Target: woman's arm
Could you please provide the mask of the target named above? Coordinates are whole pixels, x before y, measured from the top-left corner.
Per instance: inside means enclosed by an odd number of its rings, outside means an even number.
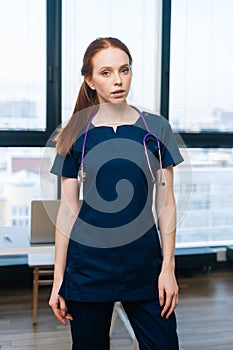
[[[161,317],[166,314],[166,318],[168,318],[174,310],[178,302],[178,288],[174,272],[175,268],[175,262],[174,255],[176,231],[176,207],[173,189],[173,166],[163,169],[163,175],[167,186],[158,186],[156,193],[156,210],[161,238],[163,258],[162,267],[159,279],[159,297],[160,305],[163,306]]]
[[[55,254],[54,277],[54,281],[49,303],[55,315],[61,323],[66,324],[66,319],[71,319],[70,315],[66,314],[66,307],[64,299],[58,295],[59,290],[63,279],[66,262],[67,250],[69,239],[70,233],[74,223],[80,210],[81,204],[78,200],[78,184],[77,179],[63,177],[61,185],[61,201],[57,217],[56,225],[55,242]]]

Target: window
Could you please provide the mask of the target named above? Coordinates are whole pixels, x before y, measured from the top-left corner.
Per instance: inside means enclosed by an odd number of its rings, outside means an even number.
[[[116,1],[112,0],[100,0],[96,2],[92,0],[81,1],[73,0],[63,1],[62,16],[62,26],[63,30],[62,43],[62,80],[63,84],[62,89],[62,116],[63,120],[68,119],[72,113],[79,88],[83,79],[80,73],[83,55],[89,43],[98,37],[105,36],[113,36],[119,38],[128,46],[133,58],[133,77],[131,91],[129,97],[129,102],[155,111],[160,111],[160,86],[161,26],[162,0],[120,0]]]
[[[177,131],[194,132],[233,132],[233,100],[232,96],[233,86],[233,68],[232,64],[233,54],[232,36],[233,28],[232,14],[233,8],[233,2],[230,0],[208,0],[204,1],[200,0],[173,0],[171,12],[172,17],[171,24],[171,45],[170,68],[171,72],[170,77],[171,82],[170,95],[170,105],[169,112],[170,120]]]
[[[164,0],[167,16],[164,32],[172,33],[170,38],[167,33],[168,42],[163,61],[165,65],[162,80],[166,82],[166,74],[169,74],[169,84],[165,84],[167,93],[162,101],[172,126],[178,131],[188,148],[190,156],[192,169],[190,176],[187,174],[185,183],[176,183],[175,188],[177,196],[182,191],[191,194],[190,201],[182,218],[180,216],[177,234],[177,246],[198,246],[232,244],[233,240],[231,215],[233,201],[232,184],[233,156],[232,148],[233,132],[233,100],[231,94],[233,87],[233,69],[231,63],[233,59],[232,38],[233,23],[231,19],[233,4],[231,0],[208,0],[204,1],[198,0]],[[177,209],[183,213],[184,209],[180,203],[182,209]],[[184,171],[191,171],[184,168]]]
[[[0,226],[28,226],[30,222],[30,202],[34,199],[52,199],[57,198],[57,178],[48,174],[54,155],[54,149],[48,146],[44,147],[53,131],[60,124],[61,116],[60,109],[61,101],[60,94],[61,88],[60,83],[61,59],[60,49],[61,35],[61,0],[36,0],[32,1],[24,0],[0,1],[0,33],[2,48],[0,60],[0,160]]]
[[[196,187],[198,191],[192,192],[190,202],[186,209],[181,211],[183,217],[179,217],[180,206],[178,204],[178,214],[177,245],[182,247],[187,246],[198,246],[213,245],[232,244],[233,240],[233,225],[232,218],[233,196],[233,149],[228,148],[222,149],[194,149],[188,149],[192,165],[192,178],[187,173],[186,180],[186,190],[188,195],[190,192],[190,187]],[[177,185],[175,195],[179,197],[179,185]],[[190,171],[190,169],[182,168],[178,171]],[[190,179],[190,186],[187,179]]]
[[[44,131],[46,127],[46,25],[46,5],[45,1],[37,0],[30,2],[26,0],[8,0],[1,8],[0,14],[1,40],[0,91],[0,130],[40,130]]]
[[[48,173],[54,158],[55,150],[52,148],[23,148],[0,148],[0,157],[5,164],[4,170],[0,170],[1,183],[0,192],[0,222],[1,226],[28,226],[30,223],[30,202],[34,199],[53,199],[57,197],[57,178]]]
[[[30,222],[30,200],[39,198],[52,199],[57,198],[57,179],[49,174],[49,167],[55,151],[49,147],[43,148],[53,131],[60,122],[60,73],[61,69],[60,62],[60,32],[61,0],[36,0],[32,1],[24,0],[0,1],[0,33],[2,49],[0,60],[0,143],[0,173],[1,180],[0,187],[0,226],[28,226]]]
[[[44,146],[52,133],[60,122],[60,89],[60,73],[61,69],[60,62],[60,32],[61,0],[35,0],[33,1],[23,0],[0,1],[0,36],[1,40],[0,75],[0,146]]]

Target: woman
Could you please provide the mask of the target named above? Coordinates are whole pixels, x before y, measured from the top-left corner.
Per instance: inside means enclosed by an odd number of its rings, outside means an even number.
[[[172,131],[167,121],[161,117],[140,111],[136,108],[127,104],[127,97],[130,89],[132,58],[128,49],[120,40],[113,38],[99,38],[89,45],[84,55],[82,73],[84,80],[80,89],[73,114],[67,125],[60,131],[56,139],[58,153],[51,172],[62,177],[61,192],[61,203],[57,219],[54,282],[49,303],[55,315],[62,324],[66,325],[66,320],[70,320],[73,345],[73,349],[86,350],[109,350],[109,332],[114,301],[121,301],[136,335],[141,350],[178,350],[178,343],[174,310],[178,301],[178,289],[174,271],[175,219],[175,203],[173,191],[173,166],[179,163],[183,160],[176,145]],[[161,246],[152,211],[153,183],[156,183],[156,210],[160,232]]]

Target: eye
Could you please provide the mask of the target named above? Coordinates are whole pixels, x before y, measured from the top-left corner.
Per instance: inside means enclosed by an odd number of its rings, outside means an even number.
[[[110,75],[110,71],[109,71],[106,70],[100,73],[104,76],[109,76]]]
[[[124,74],[127,74],[130,70],[130,68],[129,67],[126,67],[122,68],[121,72]]]

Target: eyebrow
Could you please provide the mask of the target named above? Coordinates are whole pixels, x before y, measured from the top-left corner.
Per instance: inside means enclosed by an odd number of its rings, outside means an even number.
[[[101,67],[98,71],[107,70],[108,69],[112,69],[112,67],[110,66],[105,66]],[[127,66],[128,67],[130,67],[130,64],[128,63],[126,63],[122,65],[118,68],[120,69]]]

